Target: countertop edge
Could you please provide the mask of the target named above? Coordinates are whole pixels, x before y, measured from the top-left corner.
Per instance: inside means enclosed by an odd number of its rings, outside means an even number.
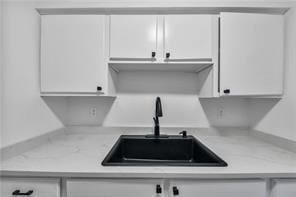
[[[135,178],[166,179],[164,178],[179,179],[248,179],[252,178],[256,179],[273,178],[296,178],[296,173],[290,173],[286,172],[280,173],[237,173],[196,173],[192,174],[182,173],[159,173],[161,172],[153,173],[131,173],[105,172],[107,173],[101,172],[97,173],[81,172],[50,172],[28,171],[0,171],[0,177],[47,177],[70,178],[127,178]]]

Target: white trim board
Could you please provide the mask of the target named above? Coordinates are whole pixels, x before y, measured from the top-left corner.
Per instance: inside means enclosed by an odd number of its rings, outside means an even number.
[[[264,6],[254,7],[250,6],[242,7],[222,7],[224,6],[218,7],[212,7],[210,6],[206,7],[200,6],[202,7],[134,7],[130,8],[126,7],[83,7],[79,8],[77,7],[69,8],[65,7],[53,8],[38,8],[36,9],[40,15],[62,15],[83,14],[87,15],[100,14],[131,14],[150,14],[155,15],[176,14],[219,14],[222,12],[232,12],[253,13],[257,13],[272,14],[283,15],[289,10],[289,6],[283,6],[276,7]]]

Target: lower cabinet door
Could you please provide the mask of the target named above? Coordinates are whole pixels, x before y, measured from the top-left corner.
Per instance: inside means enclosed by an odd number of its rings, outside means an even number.
[[[52,179],[30,178],[2,178],[0,179],[1,191],[1,197],[18,197],[22,196],[29,197],[60,197],[60,184],[59,179]]]
[[[272,197],[296,197],[296,179],[275,179],[277,180],[273,180]]]
[[[267,193],[266,188],[266,182],[263,180],[183,180],[185,181],[180,180],[170,181],[169,193],[169,197],[178,197],[176,196],[185,197],[243,197],[266,197]]]
[[[67,197],[152,197],[157,196],[159,197],[163,196],[164,191],[163,190],[163,185],[162,181],[156,180],[148,180],[126,179],[102,179],[98,180],[74,179],[68,179],[67,182]],[[161,191],[161,193],[157,193],[156,190]]]

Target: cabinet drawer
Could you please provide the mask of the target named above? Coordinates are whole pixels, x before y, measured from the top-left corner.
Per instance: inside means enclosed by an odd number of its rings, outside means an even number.
[[[17,195],[17,193],[27,193],[31,195],[24,195],[22,196],[39,197],[60,197],[60,190],[59,179],[51,179],[29,178],[2,178],[0,179],[1,191],[1,197],[7,197],[20,196],[22,195]],[[15,195],[12,194],[15,193]]]
[[[164,191],[162,181],[158,180],[148,180],[126,179],[111,179],[91,180],[71,179],[67,181],[67,197],[121,197],[119,196],[126,197],[144,197],[163,196]],[[158,184],[161,189],[161,193],[158,195],[156,195],[156,188]]]
[[[191,197],[232,197],[238,197],[236,196],[245,197],[263,197],[267,195],[266,184],[265,180],[176,180],[170,182],[169,192],[169,196],[172,197],[182,196]]]
[[[296,195],[296,179],[275,179],[277,180],[273,180],[273,186],[272,193],[272,197],[295,197]]]

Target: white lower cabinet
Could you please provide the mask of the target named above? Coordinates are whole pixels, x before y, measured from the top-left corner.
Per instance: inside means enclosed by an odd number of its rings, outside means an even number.
[[[178,197],[176,196],[185,197],[243,197],[266,197],[267,193],[266,188],[266,182],[263,180],[177,180],[175,181],[170,181],[169,192],[169,197]]]
[[[1,190],[0,188],[1,193],[0,197],[15,197],[20,196],[39,197],[60,197],[60,184],[59,179],[52,179],[46,178],[48,179],[34,178],[1,178],[0,180]]]
[[[214,180],[178,179],[127,179],[71,179],[67,179],[63,189],[60,188],[60,179],[56,178],[0,178],[0,197],[15,197],[19,196],[38,197],[180,197],[253,197],[296,197],[296,179],[276,179],[272,180],[272,189],[270,190],[265,180],[261,179],[250,179],[246,180],[242,179],[232,179],[226,180],[220,179]]]
[[[276,179],[274,180],[273,180],[272,197],[295,197],[296,195],[296,180],[288,179]]]
[[[162,181],[158,180],[148,180],[126,179],[109,179],[93,180],[71,179],[67,181],[66,185],[67,189],[67,197],[153,197],[159,196],[157,197],[163,196],[163,185]],[[157,193],[157,188],[161,188],[161,193]]]

